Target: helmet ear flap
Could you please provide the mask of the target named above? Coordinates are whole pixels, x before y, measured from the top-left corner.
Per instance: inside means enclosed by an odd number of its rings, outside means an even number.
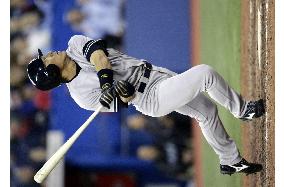
[[[58,67],[54,64],[50,64],[46,67],[46,71],[50,80],[52,80],[52,83],[53,81],[56,86],[56,84],[60,85],[61,81],[61,75],[59,67]]]
[[[47,73],[50,78],[55,79],[60,79],[60,69],[54,64],[50,64],[45,68]]]
[[[47,66],[48,67],[42,69],[37,72],[36,77],[36,82],[35,86],[40,89],[43,90],[49,90],[53,88],[57,87],[61,84],[60,75],[60,70],[56,65],[52,64],[51,64]]]

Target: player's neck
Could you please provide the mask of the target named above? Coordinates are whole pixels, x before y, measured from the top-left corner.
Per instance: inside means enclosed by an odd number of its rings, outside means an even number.
[[[63,76],[66,80],[71,81],[77,74],[77,70],[76,70],[77,68],[76,63],[70,58],[68,57],[64,60],[66,60],[65,62],[65,66],[62,72],[62,78]]]

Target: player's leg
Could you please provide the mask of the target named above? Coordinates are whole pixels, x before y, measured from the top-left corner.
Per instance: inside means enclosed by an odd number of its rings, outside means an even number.
[[[156,113],[160,113],[162,115],[166,114],[184,105],[194,99],[199,93],[203,92],[207,92],[211,98],[229,110],[235,117],[240,118],[244,116],[246,112],[248,102],[243,99],[235,90],[231,88],[223,78],[213,69],[207,65],[198,65],[180,74],[178,74],[163,81],[158,85],[157,93],[157,97],[159,107]]]
[[[198,94],[192,101],[176,110],[178,112],[196,119],[198,122],[204,136],[207,141],[219,157],[220,164],[234,164],[238,163],[241,159],[239,152],[235,143],[229,136],[224,128],[223,124],[218,115],[217,105],[202,94]]]
[[[178,112],[185,115],[191,116],[197,120],[204,136],[207,141],[219,157],[220,163],[220,172],[223,174],[228,174],[230,175],[238,172],[242,172],[248,174],[258,172],[262,170],[262,165],[248,162],[240,156],[239,152],[235,143],[229,136],[224,128],[222,123],[219,117],[216,105],[206,97],[202,94],[198,94],[192,101],[176,110]]]

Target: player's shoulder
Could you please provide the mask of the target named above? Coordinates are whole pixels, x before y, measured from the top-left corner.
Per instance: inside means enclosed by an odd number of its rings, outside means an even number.
[[[69,40],[68,45],[76,43],[84,43],[92,39],[88,37],[83,35],[73,35]]]
[[[73,35],[69,40],[68,44],[69,46],[72,45],[83,45],[83,47],[86,43],[90,43],[92,41],[94,43],[100,44],[104,44],[104,46],[106,42],[102,39],[93,39],[87,36],[81,35]]]

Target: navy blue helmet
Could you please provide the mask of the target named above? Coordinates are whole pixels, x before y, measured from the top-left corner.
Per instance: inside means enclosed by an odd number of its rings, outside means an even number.
[[[46,68],[45,66],[42,59],[41,58],[43,55],[40,49],[38,49],[38,57],[34,59],[28,64],[27,69],[28,76],[32,84],[37,88],[44,91],[57,87],[61,85],[61,76],[59,67],[53,64],[49,64]]]

